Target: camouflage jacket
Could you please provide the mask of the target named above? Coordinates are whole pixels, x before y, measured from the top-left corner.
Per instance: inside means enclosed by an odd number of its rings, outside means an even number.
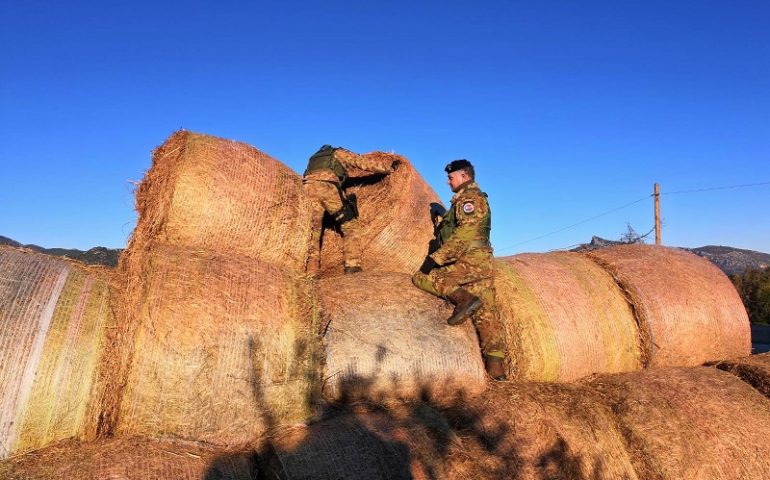
[[[343,148],[335,148],[334,157],[345,169],[349,169],[353,168],[369,172],[380,174],[387,174],[392,172],[392,160],[386,162],[380,159],[368,158],[350,151]],[[323,181],[334,183],[340,185],[339,177],[331,170],[319,170],[309,173],[304,176],[304,180]]]
[[[492,250],[489,241],[489,237],[491,226],[491,213],[487,198],[474,181],[468,181],[459,188],[452,198],[450,208],[443,222],[454,222],[454,227],[447,238],[442,238],[442,243],[439,249],[429,256],[439,265],[445,265],[456,261],[463,257],[479,257],[479,259],[490,259]]]

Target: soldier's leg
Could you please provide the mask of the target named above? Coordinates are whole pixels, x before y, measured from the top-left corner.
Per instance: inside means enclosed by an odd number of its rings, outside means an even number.
[[[418,271],[412,277],[413,284],[419,288],[435,296],[447,299],[449,295],[457,288],[457,279],[455,273],[455,265],[448,266],[432,269],[428,275]]]
[[[361,249],[361,244],[359,234],[359,222],[357,218],[355,218],[341,224],[341,227],[343,239],[343,244],[344,266],[350,268],[361,268],[361,258],[362,254]]]
[[[326,211],[319,196],[318,190],[318,182],[308,182],[303,184],[306,194],[310,198],[312,205],[311,230],[311,236],[306,271],[312,275],[316,275],[320,268],[320,262],[321,258],[320,251],[323,232],[323,216]]]
[[[467,288],[482,300],[482,306],[472,318],[477,331],[485,365],[490,376],[495,379],[504,379],[506,375],[505,366],[507,351],[505,340],[505,334],[502,322],[499,316],[496,303],[494,286],[492,281],[477,282]]]

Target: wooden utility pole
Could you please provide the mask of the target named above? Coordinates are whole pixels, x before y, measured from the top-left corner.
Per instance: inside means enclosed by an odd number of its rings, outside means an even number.
[[[660,205],[660,186],[657,182],[654,185],[654,197],[655,219],[655,245],[661,245],[661,228]]]

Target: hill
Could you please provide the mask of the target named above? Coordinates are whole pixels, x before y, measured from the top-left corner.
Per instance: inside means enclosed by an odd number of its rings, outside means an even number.
[[[115,267],[122,249],[109,249],[105,247],[98,246],[85,251],[75,249],[53,248],[46,248],[33,244],[23,244],[7,237],[0,236],[0,245],[6,245],[19,248],[24,248],[50,255],[70,258],[91,265],[101,265],[109,267]]]

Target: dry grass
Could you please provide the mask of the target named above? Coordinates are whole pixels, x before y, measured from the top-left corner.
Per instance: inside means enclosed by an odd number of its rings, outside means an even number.
[[[118,480],[251,480],[256,478],[256,459],[254,453],[227,451],[196,443],[179,441],[164,441],[139,438],[106,439],[92,443],[67,441],[33,452],[0,462],[0,478],[7,480]]]
[[[205,249],[218,252],[242,255],[296,270],[304,270],[310,236],[310,205],[303,193],[300,176],[278,161],[249,145],[181,130],[175,133],[153,153],[152,166],[138,188],[136,202],[139,217],[130,248],[141,249],[146,241],[159,242],[194,249]]]
[[[612,277],[591,261],[578,254],[562,252],[542,254],[525,254],[495,259],[498,307],[506,329],[507,339],[511,353],[510,377],[522,380],[553,381],[570,381],[598,372],[611,373],[637,370],[641,368],[640,341],[633,312]]]
[[[745,309],[734,287],[727,277],[708,260],[678,249],[643,245],[627,245],[596,250],[588,255],[612,274],[626,293],[635,311],[645,345],[644,352],[649,366],[696,366],[706,362],[748,355],[751,348],[749,320]]]
[[[656,369],[635,373],[602,376],[591,380],[589,385],[602,395],[605,403],[616,414],[639,478],[651,480],[766,480],[770,471],[770,458],[766,455],[767,441],[770,436],[770,401],[734,376],[713,368],[702,367]]]
[[[110,271],[101,267],[90,267],[77,262],[7,247],[0,247],[0,386],[0,458],[41,447],[58,440],[71,437],[92,438],[97,428],[101,392],[96,371],[106,342],[105,331],[115,324],[109,302]]]
[[[427,396],[437,402],[448,401],[459,395],[474,396],[485,389],[486,378],[476,335],[470,322],[460,327],[451,327],[445,323],[452,311],[445,302],[414,287],[409,275],[396,273],[363,273],[321,280],[318,287],[319,300],[324,331],[325,360],[324,393],[330,399],[365,396],[369,398],[416,398]]]
[[[750,384],[767,397],[770,397],[770,353],[766,353],[727,360],[716,363],[716,367],[736,375],[744,381]]]
[[[315,376],[316,339],[309,283],[301,277],[288,274],[282,269],[250,258],[156,245],[143,258],[143,269],[133,274],[132,284],[140,286],[123,321],[134,326],[130,338],[123,346],[133,352],[127,359],[125,383],[117,388],[121,401],[112,417],[117,418],[114,433],[184,438],[231,446],[250,444],[265,432],[283,423],[301,420],[307,415]]]
[[[400,161],[396,171],[383,178],[351,179],[348,191],[356,194],[358,201],[361,244],[363,249],[362,264],[364,270],[412,273],[418,269],[427,254],[428,243],[433,237],[433,228],[430,215],[430,203],[440,203],[440,199],[407,159],[399,155],[377,152],[364,154],[369,157],[385,157],[390,162],[396,160]],[[341,273],[343,264],[342,239],[334,230],[326,230],[324,234],[321,263],[322,276],[331,276]]]

